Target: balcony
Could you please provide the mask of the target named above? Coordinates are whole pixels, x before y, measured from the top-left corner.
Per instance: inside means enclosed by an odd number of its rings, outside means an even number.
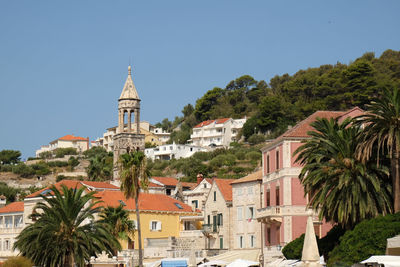
[[[258,221],[266,220],[267,221],[276,220],[274,221],[282,222],[282,217],[285,216],[308,216],[307,213],[308,210],[306,206],[297,206],[289,205],[287,206],[271,206],[264,208],[258,209],[257,212],[256,217]]]
[[[180,237],[193,238],[198,238],[203,237],[203,230],[182,230],[184,231],[180,231]]]
[[[213,233],[218,233],[219,229],[219,226],[215,224],[203,224],[203,228],[202,232],[206,235],[209,235]]]

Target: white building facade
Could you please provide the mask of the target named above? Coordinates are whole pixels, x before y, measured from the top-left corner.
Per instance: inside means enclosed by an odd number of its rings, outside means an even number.
[[[222,119],[210,120],[202,122],[194,127],[189,142],[196,146],[207,147],[229,147],[230,143],[237,141],[237,135],[240,130],[243,126],[246,121],[246,118],[241,119],[223,118]]]
[[[145,154],[147,158],[151,158],[153,160],[160,159],[165,160],[185,158],[192,156],[194,153],[202,151],[204,152],[207,151],[205,148],[197,146],[192,145],[188,145],[178,144],[172,143],[174,144],[169,144],[158,146],[154,148],[146,148],[145,150]]]
[[[50,152],[55,150],[58,148],[75,148],[79,154],[89,149],[89,138],[87,138],[71,135],[66,135],[64,136],[59,138],[49,143],[49,145],[42,146],[39,150],[36,151],[36,157],[40,157],[40,154],[44,152]]]

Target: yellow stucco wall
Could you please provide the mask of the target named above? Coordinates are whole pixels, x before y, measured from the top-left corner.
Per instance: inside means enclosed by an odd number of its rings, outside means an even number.
[[[140,219],[142,234],[142,243],[144,248],[144,238],[159,238],[178,237],[182,225],[179,220],[179,213],[166,213],[140,212]],[[161,221],[161,231],[154,231],[150,230],[150,221]],[[138,247],[138,238],[137,231],[135,231],[134,241],[135,243],[135,249],[139,248]],[[125,241],[120,241],[123,249],[127,249],[128,245],[128,241],[124,240]],[[135,212],[130,212],[130,219],[136,221],[136,216]]]

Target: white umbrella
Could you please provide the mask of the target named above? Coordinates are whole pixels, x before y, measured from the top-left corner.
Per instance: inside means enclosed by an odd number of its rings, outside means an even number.
[[[250,261],[248,260],[238,259],[232,262],[228,265],[225,267],[242,267],[255,266],[253,265],[259,266],[259,262]]]
[[[215,265],[220,265],[224,266],[228,263],[227,262],[220,260],[213,260],[208,262],[207,262],[200,265],[197,267],[203,267]]]

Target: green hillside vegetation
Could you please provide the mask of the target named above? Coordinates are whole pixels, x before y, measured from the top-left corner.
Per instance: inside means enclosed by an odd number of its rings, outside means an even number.
[[[147,165],[153,177],[154,176],[178,176],[183,177],[181,181],[195,182],[197,174],[201,173],[205,177],[232,178],[241,178],[253,172],[257,168],[261,166],[261,158],[260,145],[256,146],[243,146],[236,143],[231,149],[219,149],[209,152],[196,152],[192,157],[179,159],[173,159],[169,161],[165,161],[159,160],[153,161],[149,159]]]
[[[208,91],[196,101],[194,108],[190,103],[183,108],[181,117],[177,117],[171,122],[167,118],[156,125],[172,132],[170,142],[185,143],[190,137],[192,127],[202,121],[224,117],[241,118],[245,116],[249,118],[243,128],[242,133],[247,140],[254,134],[259,133],[271,138],[275,137],[285,131],[289,125],[293,125],[318,110],[345,110],[355,106],[363,107],[374,98],[380,95],[383,89],[400,87],[400,51],[386,50],[378,59],[373,52],[366,53],[349,64],[343,64],[339,62],[334,65],[323,65],[319,67],[300,70],[292,75],[286,74],[274,76],[268,83],[264,80],[258,81],[249,75],[245,75],[231,81],[223,88],[216,87]]]

